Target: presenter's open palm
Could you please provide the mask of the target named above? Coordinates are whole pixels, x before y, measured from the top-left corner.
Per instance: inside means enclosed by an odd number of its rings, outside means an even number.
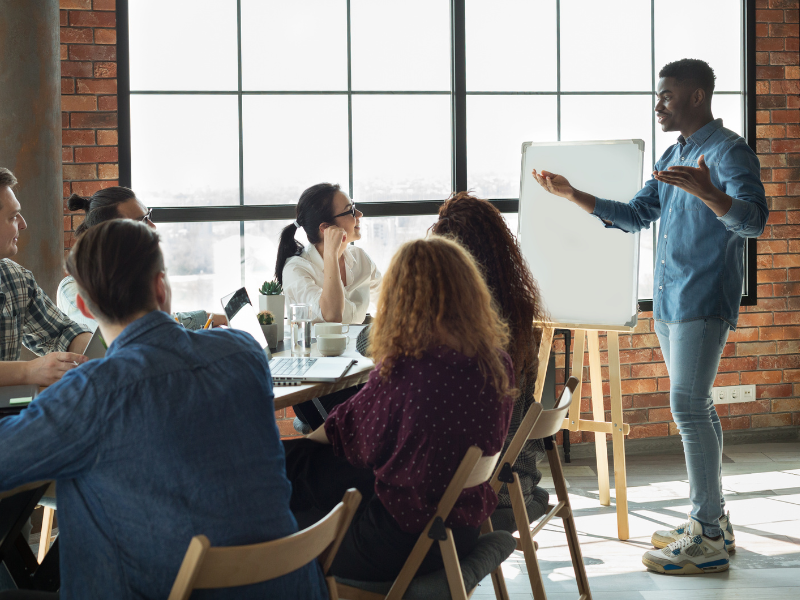
[[[547,171],[543,171],[539,173],[534,169],[532,174],[538,183],[546,190],[554,195],[570,199],[573,189],[568,180],[563,176]]]
[[[710,172],[704,160],[704,155],[700,155],[697,168],[685,166],[671,166],[667,171],[657,171],[653,173],[654,178],[659,181],[675,186],[701,199],[713,193],[716,189],[713,184],[710,177]]]

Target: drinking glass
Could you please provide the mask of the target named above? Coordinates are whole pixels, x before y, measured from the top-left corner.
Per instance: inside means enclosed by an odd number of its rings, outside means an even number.
[[[309,306],[304,304],[291,304],[290,310],[291,350],[292,357],[303,357],[310,356],[311,348],[311,323]]]

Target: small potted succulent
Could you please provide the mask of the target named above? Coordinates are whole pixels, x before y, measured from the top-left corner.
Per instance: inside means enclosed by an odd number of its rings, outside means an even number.
[[[257,317],[270,349],[276,349],[278,344],[278,336],[279,324],[275,322],[274,315],[268,310],[258,312]]]
[[[278,341],[283,341],[284,336],[285,298],[281,284],[276,280],[264,282],[259,291],[259,311],[270,311],[274,317],[274,321],[278,328]]]

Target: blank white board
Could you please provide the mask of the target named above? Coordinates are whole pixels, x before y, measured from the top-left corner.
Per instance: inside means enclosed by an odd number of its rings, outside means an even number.
[[[565,199],[548,193],[533,179],[532,170],[553,172],[565,176],[573,187],[601,198],[627,202],[641,189],[644,142],[640,140],[615,140],[609,141],[526,143],[522,145],[522,158],[518,236],[522,251],[534,276],[538,281],[545,306],[552,321],[561,324],[619,327],[633,327],[637,323],[639,235],[607,227],[597,218]]]

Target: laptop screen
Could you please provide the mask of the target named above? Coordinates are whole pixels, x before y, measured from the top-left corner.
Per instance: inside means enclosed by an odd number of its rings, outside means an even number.
[[[267,349],[268,343],[262,330],[246,289],[243,287],[233,293],[222,298],[222,304],[230,327],[250,333],[263,349]]]

